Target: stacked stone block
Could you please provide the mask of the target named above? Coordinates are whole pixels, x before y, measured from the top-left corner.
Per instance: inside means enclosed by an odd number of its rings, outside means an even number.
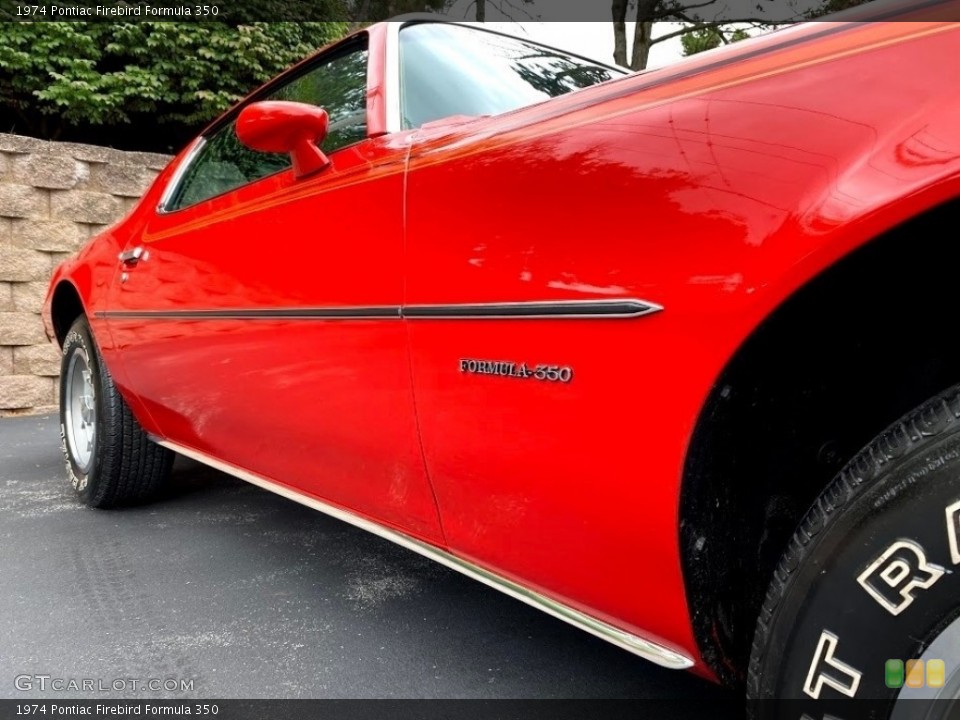
[[[0,414],[48,409],[58,403],[56,378],[60,367],[57,349],[47,341],[39,314],[51,272],[58,263],[78,250],[82,244],[130,210],[170,158],[164,155],[122,151],[80,144],[48,142],[20,136],[0,134]]]

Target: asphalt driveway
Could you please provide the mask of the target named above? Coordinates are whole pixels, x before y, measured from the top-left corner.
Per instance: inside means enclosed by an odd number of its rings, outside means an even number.
[[[38,677],[103,680],[169,678],[192,681],[192,689],[95,691],[69,693],[74,697],[345,698],[699,698],[706,702],[730,696],[689,674],[663,670],[390,543],[264,491],[183,459],[178,460],[171,490],[155,505],[118,511],[93,511],[76,503],[64,478],[55,416],[0,418],[0,698],[57,697]]]

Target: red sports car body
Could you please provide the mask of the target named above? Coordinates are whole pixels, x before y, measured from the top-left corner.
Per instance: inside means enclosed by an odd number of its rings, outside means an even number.
[[[656,71],[629,75],[563,54],[592,80],[487,114],[454,108],[462,88],[430,88],[415,66],[423,47],[435,48],[434,63],[454,46],[508,42],[480,29],[421,22],[376,24],[320,52],[239,104],[175,159],[129,215],[55,270],[44,312],[49,336],[60,340],[82,312],[123,398],[152,440],[419,551],[662,665],[722,678],[743,676],[735,637],[771,572],[767,539],[785,542],[772,521],[794,525],[809,501],[853,451],[908,409],[945,370],[896,366],[920,386],[859,413],[831,403],[872,373],[854,362],[840,380],[827,375],[825,357],[861,357],[828,344],[867,303],[925,306],[916,272],[940,279],[945,263],[885,273],[905,286],[873,286],[862,253],[909,224],[942,212],[960,193],[960,97],[952,90],[960,27],[937,20],[940,5],[904,22],[810,23],[725,48]],[[340,93],[362,108],[361,116],[320,113],[287,87],[330,61],[364,68],[365,86]],[[824,435],[798,438],[781,474],[726,458],[725,450],[773,447],[765,431],[823,410]],[[760,391],[729,413],[724,400],[738,388],[728,377],[746,362],[789,399],[768,408]],[[233,124],[243,141],[278,164],[246,171]],[[820,469],[808,483],[791,479],[807,458]],[[836,271],[845,273],[842,290],[816,296]],[[891,257],[912,258],[908,238]],[[825,330],[810,318],[845,319]],[[342,140],[316,148],[325,130]],[[883,323],[865,341],[876,351]],[[763,343],[767,327],[781,340]]]

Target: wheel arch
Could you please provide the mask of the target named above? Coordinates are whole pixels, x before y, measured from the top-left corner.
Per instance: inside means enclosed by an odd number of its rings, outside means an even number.
[[[87,314],[79,292],[74,284],[68,280],[62,279],[57,283],[51,296],[50,309],[50,316],[54,332],[58,345],[62,347],[66,335],[74,321],[79,317]]]
[[[703,660],[724,683],[742,685],[757,615],[772,572],[789,537],[811,503],[850,458],[899,417],[960,380],[960,343],[950,341],[951,286],[960,276],[951,263],[953,247],[937,238],[937,230],[960,220],[960,201],[951,199],[875,237],[811,279],[779,305],[739,347],[720,374],[699,414],[685,458],[680,497],[679,536],[682,567],[692,626]]]

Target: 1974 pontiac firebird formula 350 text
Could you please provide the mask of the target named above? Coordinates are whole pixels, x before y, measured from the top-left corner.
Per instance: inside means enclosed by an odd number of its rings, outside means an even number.
[[[43,313],[49,335],[62,349],[61,416],[66,470],[80,500],[95,508],[142,502],[162,485],[178,452],[393,540],[654,662],[745,688],[751,698],[886,699],[894,716],[902,698],[960,695],[960,345],[954,338],[957,281],[953,239],[960,214],[960,95],[954,89],[960,34],[958,2],[932,2],[889,9],[884,21],[801,24],[656,70],[630,75],[562,51],[481,29],[415,18],[370,26],[321,51],[263,87],[212,124],[164,170],[133,212],[56,269]],[[933,659],[924,689],[890,681],[885,662]]]

